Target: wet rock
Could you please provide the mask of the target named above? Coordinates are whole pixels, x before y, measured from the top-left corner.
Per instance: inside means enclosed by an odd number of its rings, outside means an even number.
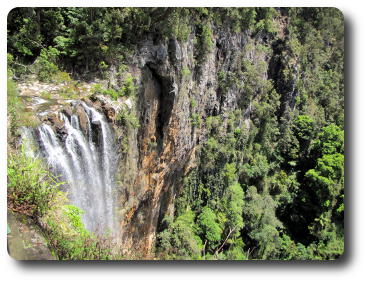
[[[46,114],[48,115],[43,116],[43,122],[47,123],[48,124],[55,129],[56,134],[61,141],[64,141],[67,135],[67,130],[66,132],[64,121],[61,120],[58,114],[58,112],[50,112]]]
[[[85,134],[87,134],[88,128],[88,117],[86,113],[85,112],[84,108],[80,105],[79,104],[76,108],[75,114],[77,115],[79,119],[79,123],[81,131]]]
[[[66,107],[63,107],[62,111],[64,115],[65,114],[66,115],[69,120],[71,116],[72,116],[73,112],[73,111],[72,107],[68,106],[64,106]]]
[[[108,104],[104,104],[103,106],[102,104],[102,109],[107,118],[108,121],[110,122],[114,121],[116,113],[115,109],[109,105]]]
[[[52,112],[50,113],[46,116],[44,117],[44,121],[46,121],[52,126],[56,126],[63,125],[64,123],[58,116],[56,112]]]

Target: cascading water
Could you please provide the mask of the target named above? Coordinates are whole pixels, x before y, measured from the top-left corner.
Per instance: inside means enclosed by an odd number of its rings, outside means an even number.
[[[73,101],[74,106],[80,105],[86,115],[86,129],[81,129],[78,115],[74,114],[69,117],[62,113],[59,113],[59,118],[64,122],[64,136],[60,138],[53,128],[47,124],[43,124],[35,130],[40,155],[43,156],[53,171],[60,179],[66,183],[66,188],[69,198],[73,204],[83,209],[85,213],[83,217],[83,221],[87,229],[93,232],[101,233],[107,230],[112,233],[116,233],[116,228],[114,216],[114,178],[117,162],[114,141],[114,134],[107,121],[105,116],[83,102]],[[24,130],[22,135],[28,140],[30,136],[29,130]]]

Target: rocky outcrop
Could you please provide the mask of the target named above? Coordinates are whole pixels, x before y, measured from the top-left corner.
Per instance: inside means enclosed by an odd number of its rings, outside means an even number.
[[[17,260],[57,260],[56,256],[52,253],[48,246],[47,240],[37,225],[33,222],[31,218],[27,218],[26,216],[7,210],[7,221],[8,225],[7,244],[8,254],[13,258]]]

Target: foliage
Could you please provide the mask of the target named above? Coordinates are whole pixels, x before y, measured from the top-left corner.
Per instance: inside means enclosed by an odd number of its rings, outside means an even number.
[[[240,230],[244,225],[242,214],[244,207],[244,193],[242,188],[239,183],[234,183],[229,186],[225,193],[223,203],[224,201],[224,211],[227,220],[226,225],[230,231],[234,234]]]
[[[116,120],[120,123],[126,126],[131,127],[134,129],[136,129],[140,127],[140,124],[138,118],[132,113],[127,110],[123,109],[122,108],[116,116]]]
[[[275,24],[274,23],[274,19],[276,18],[277,14],[277,13],[276,9],[272,8],[258,8],[257,11],[257,17],[260,19],[256,22],[255,27],[255,29],[257,33],[264,31],[268,33],[273,34],[277,32],[277,29]]]
[[[16,133],[17,129],[19,125],[19,116],[17,115],[20,111],[22,109],[21,104],[22,106],[20,99],[18,95],[18,91],[14,82],[9,76],[10,75],[8,70],[7,87],[7,94],[8,114],[8,118],[10,123],[10,127],[7,129],[10,130],[10,135],[14,136]]]
[[[173,8],[167,19],[167,24],[164,29],[163,34],[168,37],[172,37],[176,38],[180,41],[187,41],[189,36],[191,32],[191,29],[189,19],[189,12],[187,9],[177,8]]]
[[[213,36],[211,27],[208,25],[203,25],[201,28],[201,32],[200,36],[201,46],[202,49],[204,54],[210,51],[212,51],[211,50],[213,46],[213,42],[212,38]]]
[[[123,84],[119,92],[120,97],[121,96],[134,97],[136,88],[134,82],[134,80],[131,74],[129,73],[128,72],[125,76]]]
[[[95,94],[100,94],[108,96],[113,100],[117,100],[120,97],[134,97],[136,89],[132,75],[128,72],[125,76],[124,80],[120,89],[116,90],[112,88],[105,88],[100,84],[94,84],[92,89],[92,93]]]
[[[173,221],[171,218],[167,217],[165,218],[168,228],[163,231],[157,235],[158,246],[157,251],[160,256],[166,259],[199,259],[202,245],[200,238],[196,234],[197,227],[194,221],[194,213],[189,210],[183,214]]]
[[[23,147],[21,154],[14,153],[9,155],[7,173],[8,177],[8,206],[13,210],[34,217],[43,215],[50,207],[50,203],[61,185],[49,171],[44,167],[39,159],[28,156],[27,155]]]
[[[183,67],[185,68],[182,68],[181,72],[182,76],[184,79],[188,79],[190,77],[191,73],[190,69],[187,67]]]
[[[192,126],[199,127],[201,126],[202,122],[202,118],[201,118],[200,114],[194,113],[191,116],[191,122]]]
[[[41,11],[39,9],[27,8],[21,9],[14,9],[9,13],[8,18],[8,25],[12,27],[9,32],[9,37],[8,39],[10,48],[10,52],[16,56],[23,56],[27,57],[37,55],[41,46],[42,37],[39,30],[39,23],[37,17]]]
[[[59,71],[59,69],[57,65],[57,57],[58,57],[60,53],[57,49],[50,46],[47,49],[43,48],[40,53],[40,55],[37,59],[34,65],[35,70],[36,68],[36,73],[39,80],[44,82],[48,82],[52,80],[53,76],[57,74]]]
[[[208,247],[211,248],[216,247],[219,242],[221,238],[222,231],[222,227],[220,225],[217,221],[216,213],[212,212],[214,211],[207,206],[203,208],[201,213],[198,217],[198,224],[200,228],[200,231],[206,241],[208,241]]]
[[[271,196],[264,194],[259,194],[255,186],[250,186],[246,194],[246,199],[244,212],[245,212],[246,225],[245,229],[247,232],[248,240],[252,242],[254,247],[253,250],[253,254],[254,258],[267,259],[277,258],[277,251],[279,248],[280,243],[279,230],[282,226],[281,222],[277,218],[275,214],[276,203]]]
[[[118,257],[117,255],[112,255],[111,248],[107,243],[107,239],[99,238],[92,234],[84,227],[81,218],[84,213],[80,208],[67,204],[68,200],[63,192],[59,191],[53,199],[51,208],[40,219],[41,225],[47,236],[50,246],[55,250],[57,255],[60,260],[103,260],[114,259]]]

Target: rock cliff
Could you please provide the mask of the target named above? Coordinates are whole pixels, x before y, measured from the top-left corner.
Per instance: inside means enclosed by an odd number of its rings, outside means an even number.
[[[225,90],[219,85],[218,76],[220,72],[236,72],[241,60],[247,59],[268,65],[270,59],[265,53],[256,50],[256,41],[245,34],[237,34],[220,30],[213,34],[214,47],[201,60],[200,66],[195,58],[193,38],[181,43],[174,39],[158,44],[151,38],[139,43],[137,51],[133,58],[133,63],[129,67],[139,86],[135,107],[141,126],[138,131],[127,132],[128,140],[129,152],[121,161],[120,176],[123,186],[121,190],[123,195],[121,204],[124,209],[121,221],[125,250],[133,250],[144,255],[149,255],[153,246],[156,233],[165,214],[172,214],[174,210],[173,203],[182,183],[182,177],[188,172],[195,161],[195,151],[205,138],[206,129],[204,121],[207,117],[220,115],[223,120],[235,109],[246,94],[234,85]],[[267,68],[262,75],[267,78]],[[245,115],[250,116],[250,106]]]

